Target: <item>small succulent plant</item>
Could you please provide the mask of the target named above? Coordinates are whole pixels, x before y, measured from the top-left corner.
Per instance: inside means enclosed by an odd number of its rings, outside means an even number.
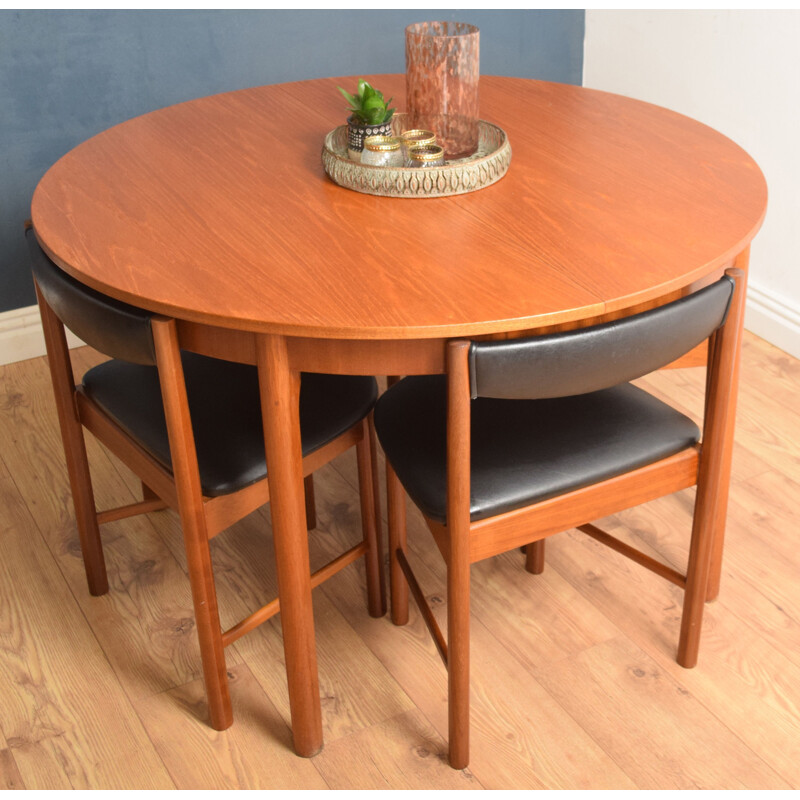
[[[378,125],[388,122],[396,110],[388,107],[393,98],[384,101],[383,94],[371,86],[367,81],[359,79],[357,94],[353,95],[341,88],[337,87],[349,104],[349,110],[357,121],[365,125]]]

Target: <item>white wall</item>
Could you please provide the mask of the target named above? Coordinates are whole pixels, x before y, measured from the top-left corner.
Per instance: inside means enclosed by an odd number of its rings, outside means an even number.
[[[745,327],[800,358],[800,130],[800,11],[737,11],[731,10],[685,11],[587,10],[584,61],[584,85],[637,98],[664,106],[704,122],[733,139],[755,159],[765,175],[770,192],[766,220],[751,249],[750,284]]]

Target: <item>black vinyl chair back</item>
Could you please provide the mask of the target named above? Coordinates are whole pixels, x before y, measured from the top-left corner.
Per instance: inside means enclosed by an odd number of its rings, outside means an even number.
[[[725,322],[734,286],[733,280],[727,275],[717,282],[693,294],[651,310],[615,321],[578,330],[522,339],[496,342],[472,342],[469,355],[471,392],[472,398],[537,399],[574,396],[609,388],[641,377],[670,363],[705,340]]]
[[[40,247],[33,229],[29,228],[26,233],[31,258],[32,270],[39,288],[48,304],[62,323],[81,339],[95,349],[113,358],[144,365],[155,365],[156,359],[151,323],[152,313],[113,299],[80,283],[55,265]]]

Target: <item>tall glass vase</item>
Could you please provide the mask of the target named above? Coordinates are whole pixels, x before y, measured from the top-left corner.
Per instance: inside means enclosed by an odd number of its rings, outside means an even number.
[[[410,124],[415,128],[434,131],[447,159],[461,158],[474,154],[478,145],[479,94],[479,28],[470,24],[445,21],[415,23],[406,28],[406,103]]]

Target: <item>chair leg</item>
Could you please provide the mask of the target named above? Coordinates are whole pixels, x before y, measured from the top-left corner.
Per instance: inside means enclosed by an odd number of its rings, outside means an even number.
[[[75,384],[63,325],[47,303],[36,284],[36,291],[47,349],[49,366],[65,455],[87,581],[90,593],[95,596],[104,595],[108,590],[108,582],[104,559],[82,426],[74,401]]]
[[[710,571],[714,529],[712,524],[713,514],[707,512],[708,506],[713,507],[713,502],[705,502],[698,489],[698,496],[691,541],[677,659],[678,663],[685,668],[692,668],[697,664],[703,613]]]
[[[452,341],[447,348],[448,409],[447,414],[447,511],[448,545],[447,560],[448,674],[449,723],[449,762],[454,769],[464,769],[469,763],[469,699],[470,645],[469,641],[471,537],[470,502],[470,413],[471,409],[468,360],[469,341]]]
[[[232,724],[233,716],[218,609],[211,557],[208,541],[202,522],[196,523],[182,515],[183,530],[187,556],[187,563],[191,589],[211,725],[215,730],[224,730]]]
[[[373,473],[372,464],[373,456],[368,425],[365,419],[362,423],[362,435],[356,446],[361,512],[362,529],[367,548],[365,559],[369,613],[373,617],[381,617],[386,613],[385,601],[381,585],[380,557],[378,545],[378,531],[376,526],[375,497],[373,490]]]
[[[711,565],[706,592],[706,601],[713,601],[719,596],[721,578],[725,528],[731,468],[741,356],[741,341],[744,323],[744,308],[749,258],[749,247],[736,257],[734,268],[726,270],[726,275],[736,279],[736,291],[729,310],[722,344],[716,334],[711,341],[709,363],[716,361],[714,351],[719,346],[724,352],[719,358],[731,372],[726,404],[727,414],[724,425],[723,441],[719,467],[721,488],[719,492],[717,513],[714,525],[714,540]],[[713,387],[713,375],[707,378],[707,414],[710,397],[717,395]]]
[[[397,557],[397,551],[401,550],[404,554],[407,548],[406,521],[406,501],[403,487],[387,460],[386,465],[386,474],[390,561],[390,581],[391,617],[394,624],[400,626],[407,624],[409,617],[409,587]]]
[[[62,426],[68,470],[81,550],[90,594],[94,596],[100,596],[108,592],[108,581],[94,498],[88,461],[80,423],[76,419],[74,427],[71,420],[67,426]]]
[[[725,275],[736,280],[725,326],[715,332],[710,341],[703,439],[695,512],[678,658],[681,666],[692,667],[697,662],[703,602],[715,599],[718,595],[721,575],[724,535],[730,477],[744,313],[746,279],[749,256],[749,246],[737,256],[734,267],[726,270]]]
[[[217,602],[212,563],[195,447],[188,410],[188,401],[178,345],[175,320],[153,320],[152,325],[176,488],[197,630],[211,725],[217,730],[224,730],[232,724],[233,717]]]
[[[313,474],[309,474],[304,478],[305,501],[306,525],[309,531],[313,530],[317,524],[314,487]]]
[[[449,764],[455,769],[465,769],[469,761],[470,670],[469,657],[470,584],[470,567],[467,561],[459,565],[449,564],[447,576],[448,585],[447,604],[448,626],[448,661],[449,733]]]
[[[535,542],[529,543],[526,547],[526,563],[525,567],[528,572],[532,574],[540,574],[543,572],[545,563],[545,538]]]
[[[717,501],[718,507],[713,526],[711,556],[708,580],[706,590],[706,602],[711,602],[718,598],[720,590],[729,490],[732,451],[734,436],[733,424],[730,424],[725,440],[722,458],[723,464]],[[733,418],[733,414],[729,412],[729,418]]]

